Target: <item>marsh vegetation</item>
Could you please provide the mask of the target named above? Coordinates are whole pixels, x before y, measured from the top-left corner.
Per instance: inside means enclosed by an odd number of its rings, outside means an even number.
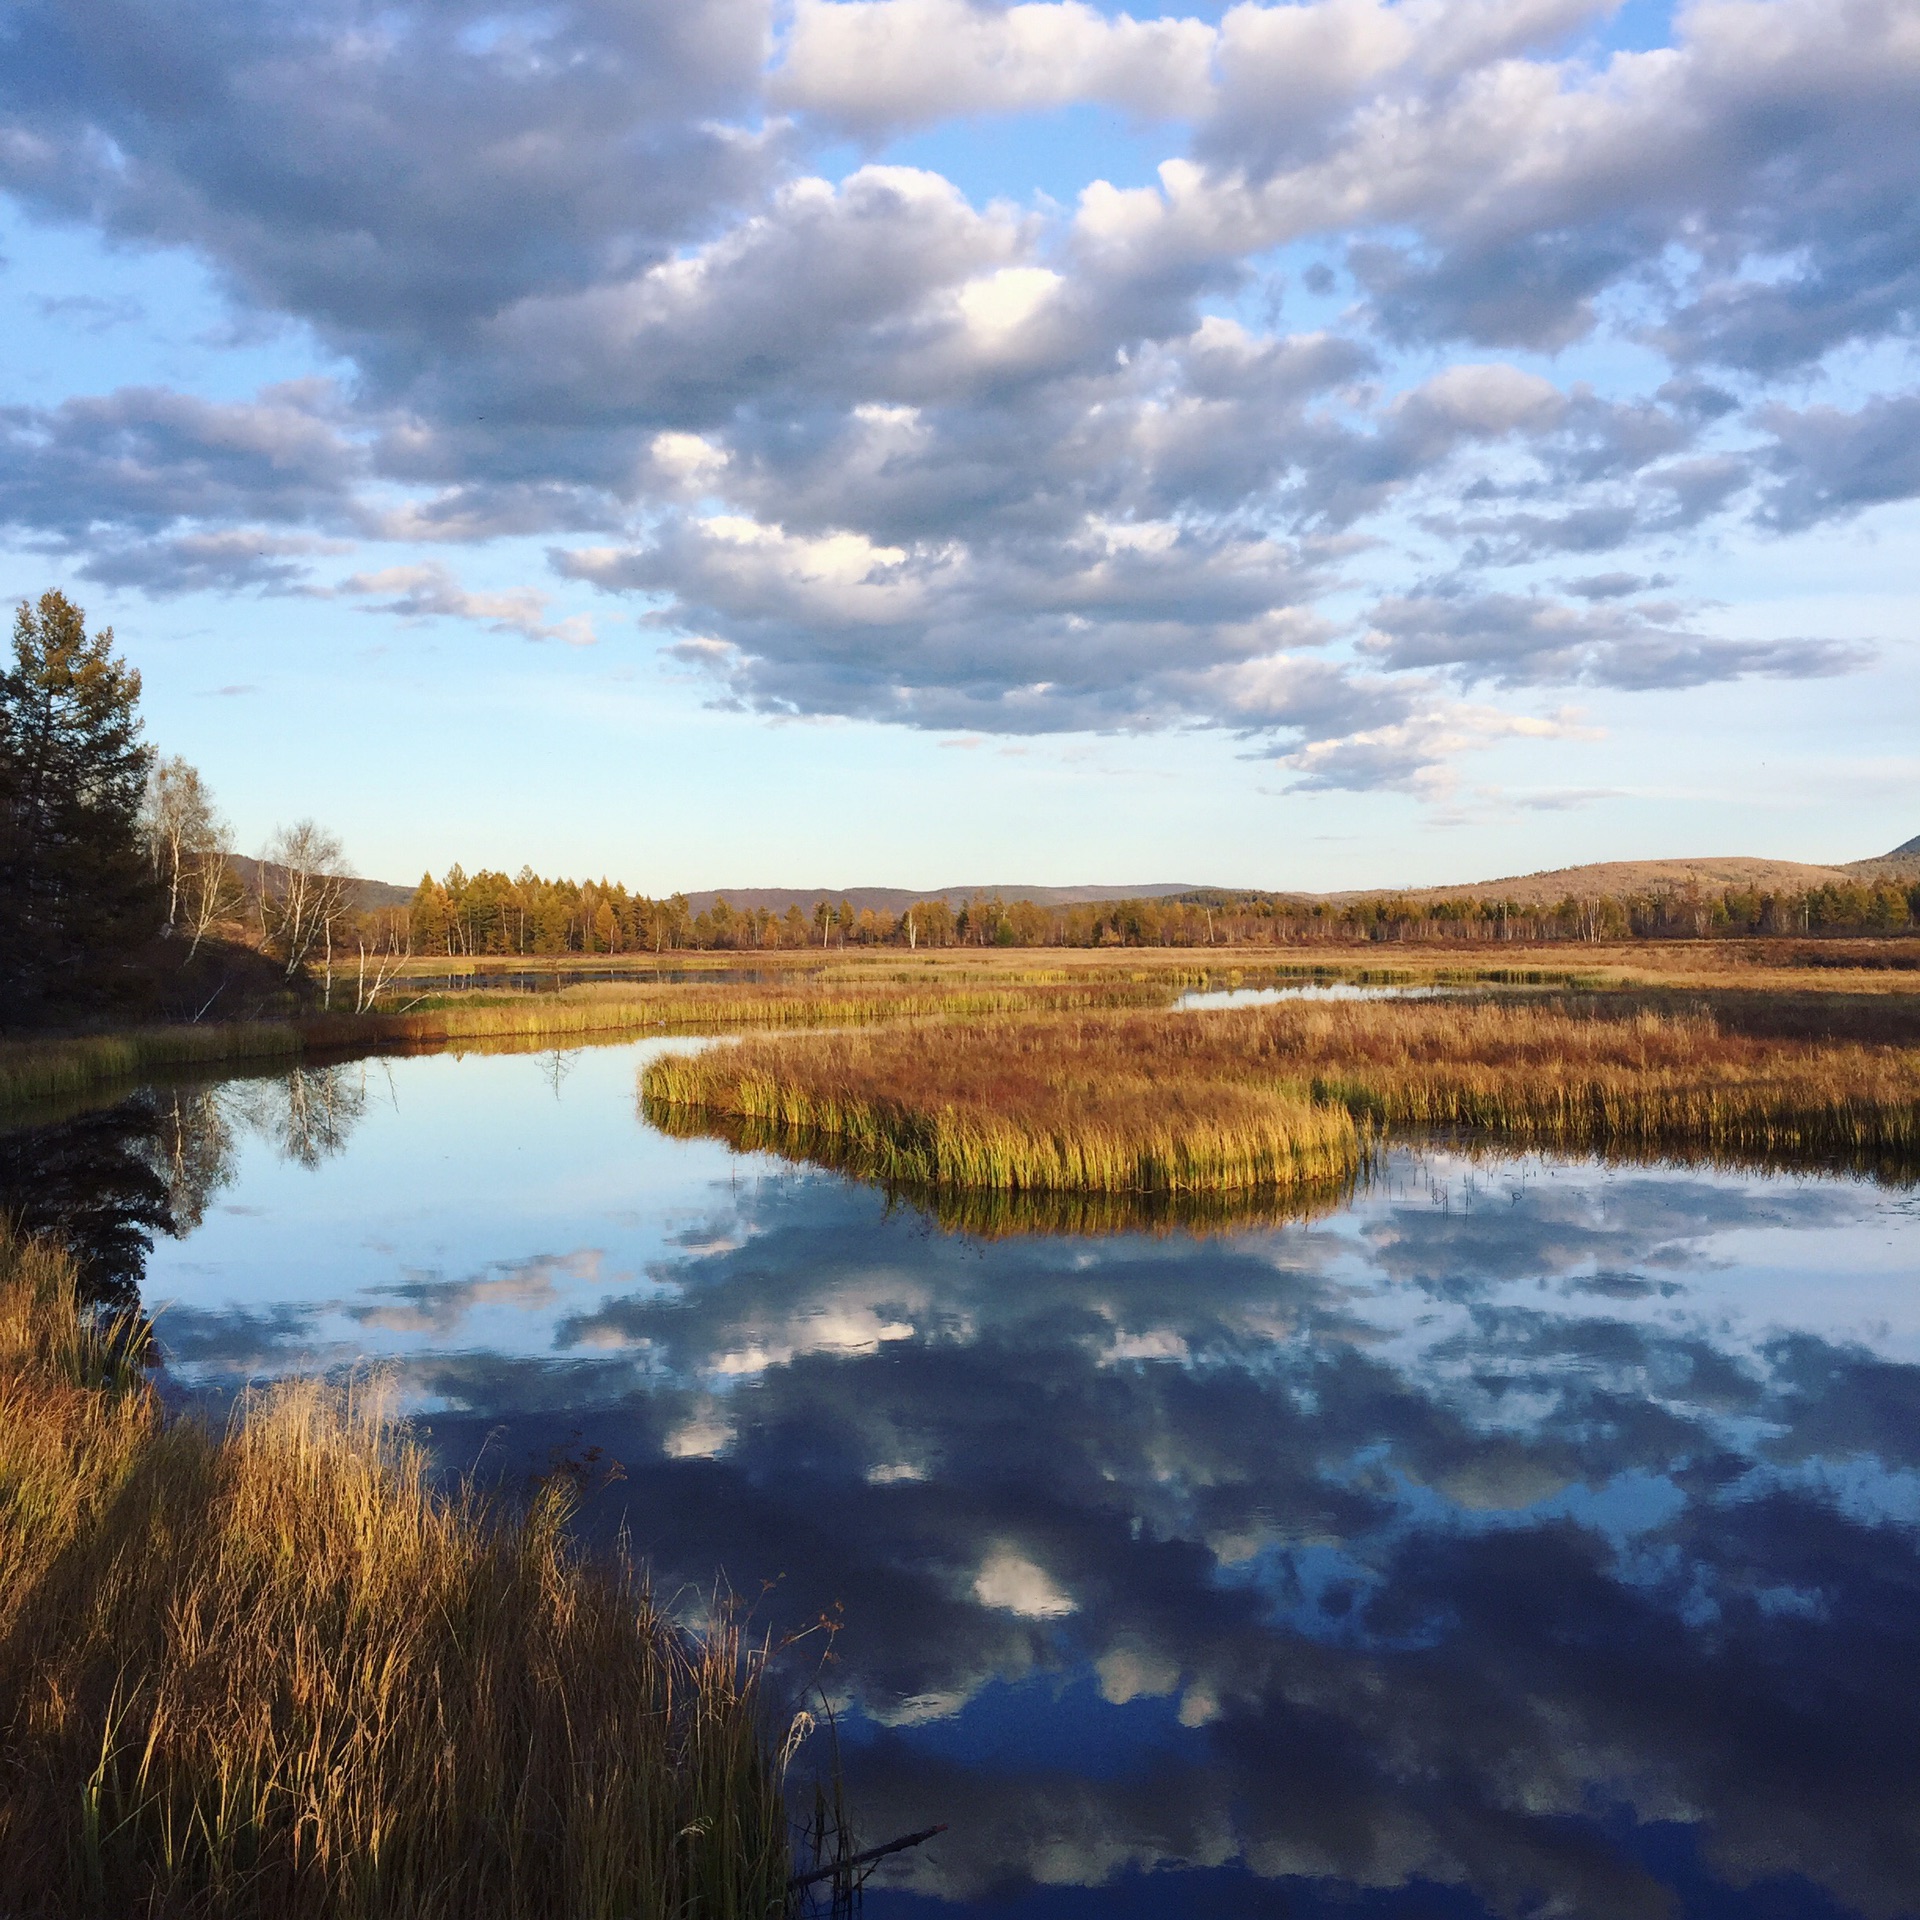
[[[104,1321],[82,1307],[75,1261],[51,1242],[0,1238],[0,1910],[19,1917],[87,1914],[339,1916],[761,1916],[781,1910],[789,1868],[779,1749],[763,1714],[761,1660],[724,1621],[697,1637],[671,1623],[626,1560],[586,1558],[568,1542],[569,1480],[558,1476],[523,1510],[493,1510],[472,1494],[435,1492],[422,1453],[371,1396],[294,1382],[248,1400],[225,1435],[165,1413],[144,1372],[145,1324],[130,1315]]]
[[[704,1115],[742,1145],[778,1146],[890,1183],[939,1189],[1149,1194],[1284,1189],[1351,1176],[1374,1135],[1396,1127],[1463,1129],[1522,1145],[1908,1160],[1920,1149],[1920,1057],[1906,1049],[1816,1038],[1768,1038],[1729,1032],[1705,1013],[1668,1013],[1598,1000],[1579,1005],[1489,1000],[1308,1001],[1215,1012],[1127,1012],[925,1024],[740,1045],[654,1061],[642,1074],[642,1100],[656,1117]]]

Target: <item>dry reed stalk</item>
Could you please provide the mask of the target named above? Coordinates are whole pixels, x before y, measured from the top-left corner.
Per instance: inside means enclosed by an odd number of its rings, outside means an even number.
[[[1706,1016],[1640,1011],[1615,1019],[1603,1002],[1581,1009],[1472,1000],[1277,1007],[1215,1016],[1204,1046],[1241,1070],[1272,1073],[1379,1126],[1464,1127],[1523,1143],[1575,1147],[1710,1149],[1750,1154],[1920,1155],[1920,1052],[1900,1046],[1732,1035]]]
[[[113,1914],[470,1920],[470,1916],[763,1916],[780,1911],[790,1862],[776,1756],[762,1725],[760,1662],[725,1624],[695,1639],[662,1618],[627,1564],[586,1562],[565,1543],[566,1500],[551,1491],[517,1522],[431,1490],[423,1457],[367,1395],[348,1400],[308,1382],[253,1400],[224,1439],[162,1414],[155,1397],[75,1306],[72,1261],[44,1244],[0,1241],[0,1911],[18,1917]]]
[[[179,1071],[238,1062],[422,1048],[608,1041],[644,1034],[851,1026],[902,1018],[990,1016],[1015,1013],[1161,1003],[1172,988],[1146,978],[1077,983],[1051,972],[1010,984],[950,986],[915,982],[911,976],[862,983],[860,992],[821,983],[605,983],[560,994],[499,993],[432,997],[411,1010],[315,1014],[279,1021],[184,1024],[100,1034],[0,1041],[0,1109],[42,1102]]]
[[[1163,1004],[1173,988],[1156,981],[1113,980],[1082,983],[1039,979],[1010,985],[931,986],[907,982],[863,982],[858,992],[840,984],[599,983],[553,995],[513,993],[436,998],[417,1011],[384,1013],[331,1025],[342,1036],[362,1026],[368,1037],[418,1041],[625,1031],[701,1032],[761,1028],[857,1026],[890,1019],[942,1017],[975,1018],[1015,1014]]]

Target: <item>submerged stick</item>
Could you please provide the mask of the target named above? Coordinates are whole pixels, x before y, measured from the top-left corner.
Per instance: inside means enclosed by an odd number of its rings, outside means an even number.
[[[940,1823],[927,1829],[906,1835],[789,1879],[786,1890],[793,1892],[896,1853],[913,1848],[948,1830],[946,1823]]]

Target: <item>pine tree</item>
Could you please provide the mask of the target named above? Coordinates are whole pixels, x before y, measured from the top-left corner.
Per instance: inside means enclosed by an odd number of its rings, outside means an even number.
[[[112,629],[87,636],[84,612],[56,590],[16,609],[12,667],[0,675],[0,988],[8,999],[2,1018],[12,1020],[46,1009],[84,1004],[109,986],[116,964],[157,930],[163,905],[139,837],[141,806],[152,754],[141,738],[139,674],[114,655]]]

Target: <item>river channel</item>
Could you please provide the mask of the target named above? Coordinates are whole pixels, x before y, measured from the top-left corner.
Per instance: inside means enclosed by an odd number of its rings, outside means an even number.
[[[399,1059],[153,1091],[0,1137],[0,1201],[62,1221],[157,1314],[168,1394],[214,1401],[275,1374],[381,1367],[445,1465],[512,1482],[565,1466],[588,1488],[580,1524],[605,1537],[624,1523],[662,1591],[697,1612],[723,1576],[776,1633],[829,1613],[841,1623],[821,1675],[860,1832],[875,1841],[944,1821],[949,1831],[878,1875],[866,1899],[875,1920],[1113,1916],[1892,1916],[1920,1912],[1920,1205],[1910,1190],[1857,1177],[1394,1146],[1357,1190],[1306,1214],[1220,1230],[961,1234],[846,1178],[659,1132],[638,1113],[634,1081],[656,1041],[559,1053]]]

